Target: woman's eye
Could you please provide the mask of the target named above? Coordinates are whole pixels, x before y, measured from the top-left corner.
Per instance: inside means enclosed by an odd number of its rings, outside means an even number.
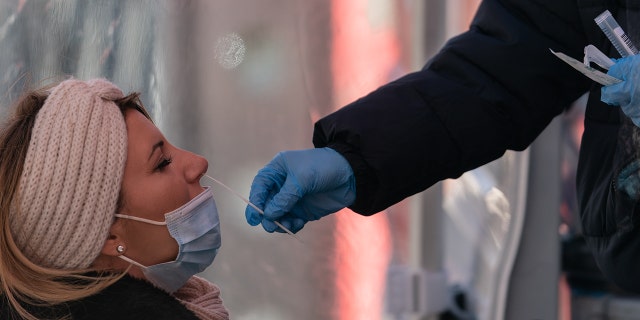
[[[156,171],[160,171],[170,164],[171,164],[172,160],[171,157],[165,157],[163,156],[161,160],[156,167]]]

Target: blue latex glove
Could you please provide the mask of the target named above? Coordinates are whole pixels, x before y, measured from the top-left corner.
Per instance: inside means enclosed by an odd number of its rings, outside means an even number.
[[[636,126],[640,127],[640,55],[634,55],[615,60],[615,64],[611,66],[607,74],[623,81],[616,84],[601,87],[601,100],[606,103],[612,105],[620,106],[624,114],[630,118]]]
[[[261,223],[266,232],[285,232],[273,223],[275,219],[291,231],[296,232],[303,228],[304,224],[335,212],[352,204],[355,199],[355,179],[352,169],[346,159],[332,148],[315,148],[311,149],[280,152],[263,168],[259,171],[252,183],[249,200],[264,212],[264,216],[252,207],[248,205],[245,211],[247,222],[251,225],[255,226]]]

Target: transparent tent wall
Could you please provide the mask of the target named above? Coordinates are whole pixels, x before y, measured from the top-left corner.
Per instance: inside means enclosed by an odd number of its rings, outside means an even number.
[[[24,87],[50,83],[72,76],[83,79],[105,76],[126,91],[139,91],[155,122],[170,140],[179,147],[204,155],[209,161],[209,174],[247,196],[250,183],[256,171],[280,150],[310,148],[313,121],[394,78],[420,67],[425,54],[420,39],[423,32],[416,10],[424,8],[422,1],[380,0],[282,0],[156,1],[52,0],[48,1],[6,0],[0,3],[0,89],[5,107]],[[345,211],[308,225],[299,235],[303,244],[284,234],[268,234],[259,227],[249,227],[244,219],[244,203],[223,188],[213,185],[222,223],[223,246],[213,265],[202,274],[220,286],[223,298],[234,319],[381,319],[386,317],[384,303],[386,268],[391,263],[408,263],[410,251],[411,198],[376,216],[366,218]],[[448,3],[457,10],[448,10],[446,30],[460,30],[466,26],[470,13],[477,1],[458,0]]]
[[[205,125],[211,132],[205,153],[210,155],[212,173],[247,195],[249,184],[255,172],[280,150],[310,148],[313,121],[389,80],[403,69],[397,32],[400,26],[395,18],[404,9],[401,2],[384,1],[219,1],[202,4],[198,28],[212,40],[200,42],[201,61],[211,59],[207,72],[200,73],[200,81],[203,100]],[[287,235],[268,234],[257,228],[248,227],[242,214],[245,204],[231,197],[222,197],[224,211],[236,213],[226,216],[224,240],[234,246],[227,246],[220,259],[208,273],[212,279],[220,279],[233,312],[241,318],[282,319],[380,319],[385,311],[383,301],[386,270],[391,250],[389,227],[386,214],[365,218],[346,211],[310,224],[299,235],[305,243],[299,243]],[[236,67],[226,68],[213,60],[217,40],[230,34],[240,34],[246,46],[244,61]]]

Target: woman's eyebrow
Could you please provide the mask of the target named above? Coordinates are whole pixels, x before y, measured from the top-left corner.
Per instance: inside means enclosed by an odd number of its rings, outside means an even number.
[[[156,143],[155,143],[152,148],[148,160],[150,160],[154,153],[156,149],[157,149],[163,146],[164,145],[164,141],[160,141]]]

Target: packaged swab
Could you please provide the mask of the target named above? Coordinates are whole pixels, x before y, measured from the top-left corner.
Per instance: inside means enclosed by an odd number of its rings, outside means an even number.
[[[592,62],[596,64],[604,69],[608,70],[614,63],[612,59],[608,57],[597,48],[593,45],[589,44],[584,49],[584,57],[583,61],[585,65],[590,67]]]

